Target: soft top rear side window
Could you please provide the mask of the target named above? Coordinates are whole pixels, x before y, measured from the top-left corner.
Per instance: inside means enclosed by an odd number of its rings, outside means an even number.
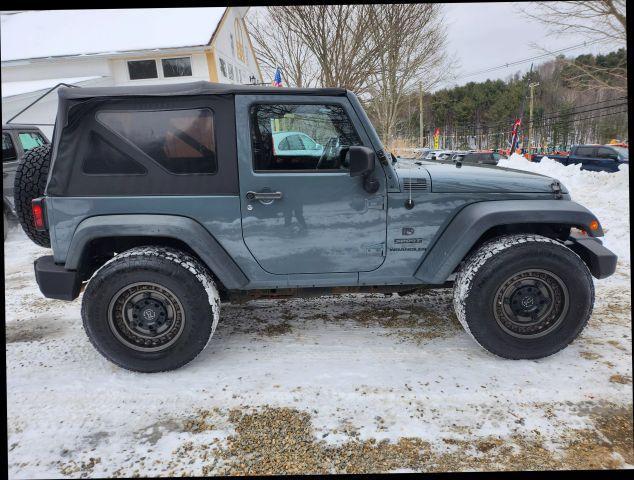
[[[60,99],[58,118],[62,127],[56,131],[57,139],[47,190],[49,196],[122,196],[165,195],[239,195],[235,140],[235,104],[233,95],[200,95],[159,97],[138,95],[127,97],[111,97],[69,100]],[[104,165],[95,156],[95,144],[108,157]],[[85,168],[88,159],[97,163]]]
[[[122,152],[115,146],[94,132],[89,132],[89,144],[88,155],[84,157],[82,167],[84,173],[91,175],[139,175],[146,174],[147,170],[141,165],[129,156]]]
[[[214,174],[218,171],[213,112],[208,107],[198,109],[138,111],[110,110],[97,112],[97,120],[108,128],[132,143],[169,172],[175,174]]]

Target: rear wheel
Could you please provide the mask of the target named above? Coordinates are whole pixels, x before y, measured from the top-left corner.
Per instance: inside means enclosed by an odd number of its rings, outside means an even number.
[[[120,254],[97,271],[88,284],[82,301],[82,315],[84,327],[91,341],[100,353],[114,363],[126,369],[143,372],[158,372],[176,369],[191,361],[203,350],[214,331],[219,317],[219,294],[206,268],[199,261],[183,252],[174,249],[151,247],[138,247]]]
[[[594,301],[594,288],[590,272],[579,256],[557,241],[538,235],[510,235],[495,239],[483,245],[465,260],[456,279],[454,289],[454,305],[458,318],[467,332],[483,347],[494,354],[510,359],[539,358],[553,354],[562,349],[574,340],[584,328],[591,314]]]
[[[50,166],[51,152],[50,145],[44,145],[30,149],[24,156],[17,165],[14,183],[14,196],[16,215],[24,231],[31,240],[38,245],[45,247],[50,247],[50,239],[48,231],[40,231],[36,230],[34,223],[31,205],[31,201],[35,198],[41,197],[44,193]]]

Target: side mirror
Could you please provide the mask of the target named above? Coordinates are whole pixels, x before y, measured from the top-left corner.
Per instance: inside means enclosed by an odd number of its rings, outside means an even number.
[[[350,163],[350,176],[354,177],[366,175],[374,170],[376,154],[372,149],[362,146],[350,146],[348,152]]]

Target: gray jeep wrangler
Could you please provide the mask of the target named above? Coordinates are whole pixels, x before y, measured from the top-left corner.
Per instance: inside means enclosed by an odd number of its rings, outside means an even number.
[[[132,371],[155,372],[179,368],[194,359],[210,340],[219,319],[221,302],[270,297],[325,295],[355,292],[412,293],[425,288],[454,288],[454,304],[458,320],[482,347],[499,356],[514,359],[538,358],[553,354],[575,340],[589,319],[594,301],[593,279],[613,274],[617,257],[601,245],[602,227],[592,212],[572,201],[564,186],[549,177],[490,166],[461,166],[431,162],[406,166],[385,150],[355,95],[341,88],[301,89],[226,85],[202,82],[169,86],[59,89],[59,104],[52,146],[31,150],[17,171],[16,186],[23,184],[28,171],[33,183],[46,186],[32,196],[32,210],[24,216],[23,227],[34,241],[52,248],[53,254],[35,260],[35,276],[44,297],[74,301],[85,287],[81,308],[84,328],[96,349],[113,362]]]

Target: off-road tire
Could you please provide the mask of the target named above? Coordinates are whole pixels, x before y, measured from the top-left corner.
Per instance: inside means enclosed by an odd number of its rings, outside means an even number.
[[[28,150],[18,164],[15,175],[14,184],[14,198],[17,217],[24,231],[31,240],[38,245],[44,247],[50,247],[50,237],[48,231],[37,231],[34,225],[31,205],[31,201],[35,198],[41,197],[44,193],[50,166],[51,154],[51,149],[50,145],[44,145]]]
[[[566,347],[581,333],[591,315],[594,302],[594,286],[590,272],[579,256],[561,243],[543,236],[527,234],[502,236],[487,242],[468,256],[461,265],[454,284],[454,306],[458,319],[464,328],[483,348],[496,355],[510,359],[534,359],[549,356]],[[496,319],[494,302],[500,298],[497,294],[511,277],[530,270],[546,272],[559,278],[567,291],[567,310],[563,308],[558,322],[552,321],[551,330],[545,328],[542,336],[515,336],[504,329]],[[498,309],[497,318],[501,318]]]
[[[147,246],[134,248],[117,255],[98,270],[89,281],[84,293],[81,310],[84,328],[92,344],[108,360],[128,370],[148,373],[174,370],[190,362],[204,349],[214,332],[219,318],[220,304],[218,291],[206,267],[193,257],[176,249]],[[117,336],[111,322],[112,303],[119,292],[139,282],[150,282],[168,290],[178,301],[182,307],[184,320],[182,330],[174,343],[159,351],[138,351],[124,344]]]

